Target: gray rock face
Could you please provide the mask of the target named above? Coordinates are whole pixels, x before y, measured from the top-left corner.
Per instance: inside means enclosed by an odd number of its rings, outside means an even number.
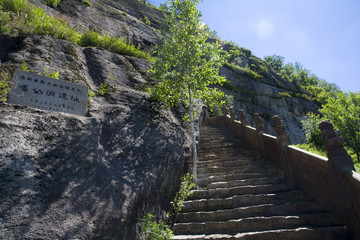
[[[69,26],[79,30],[81,32],[91,30],[101,33],[107,34],[111,36],[121,37],[134,44],[139,45],[143,48],[149,48],[155,44],[160,37],[160,33],[157,31],[160,27],[165,16],[163,12],[134,0],[101,0],[91,1],[92,5],[91,7],[86,6],[79,0],[62,0],[56,9],[44,5],[38,0],[29,0],[34,4],[42,7],[46,11],[55,16],[59,16],[67,22]],[[145,23],[145,18],[149,19],[150,23],[150,26]]]
[[[305,118],[306,112],[318,112],[318,106],[313,102],[301,97],[279,97],[278,94],[282,92],[288,92],[299,95],[307,93],[297,89],[295,85],[277,76],[271,70],[268,76],[264,77],[262,81],[256,81],[244,75],[227,68],[221,68],[220,73],[236,88],[233,90],[222,88],[226,93],[234,96],[234,102],[235,112],[238,116],[238,109],[244,109],[247,114],[251,125],[254,126],[253,121],[253,114],[257,112],[261,115],[264,120],[264,124],[266,128],[266,132],[272,135],[276,135],[272,127],[271,117],[278,114],[285,122],[292,143],[296,144],[305,142],[305,136],[301,129],[302,129],[301,121]]]
[[[66,41],[37,36],[18,40],[21,44],[12,47],[2,58],[2,69],[11,69],[19,66],[20,62],[27,62],[30,70],[45,71],[47,66],[51,71],[59,70],[61,79],[87,85],[96,92],[109,74],[113,77],[107,79],[111,90],[103,96],[96,95],[88,107],[89,111],[86,117],[38,110],[28,107],[6,104],[0,105],[0,239],[136,239],[138,218],[148,211],[160,216],[167,209],[188,161],[190,153],[190,139],[186,130],[179,124],[175,115],[170,112],[163,111],[156,103],[150,101],[143,92],[146,72],[150,64],[144,60],[123,56],[98,49],[78,47]]]

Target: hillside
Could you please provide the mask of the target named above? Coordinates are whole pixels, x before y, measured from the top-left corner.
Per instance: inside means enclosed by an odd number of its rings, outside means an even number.
[[[0,197],[0,239],[136,239],[138,231],[136,223],[144,212],[152,212],[160,218],[167,209],[183,173],[189,169],[190,141],[188,126],[180,121],[178,110],[165,111],[144,92],[150,81],[147,72],[151,65],[146,51],[150,51],[161,37],[159,29],[165,14],[161,11],[133,0],[90,0],[91,6],[85,4],[80,0],[64,0],[56,7],[47,6],[39,0],[28,1],[61,21],[51,25],[32,30],[31,26],[17,25],[16,21],[26,17],[19,14],[8,13],[14,21],[7,21],[5,16],[1,20],[3,32],[0,36],[0,73],[10,75],[25,64],[29,71],[40,73],[59,71],[59,79],[88,86],[96,94],[88,105],[87,117],[83,117],[61,113],[38,110],[30,107],[1,103],[0,108],[0,188],[2,193]],[[260,60],[247,52],[241,51],[219,72],[229,80],[222,88],[225,92],[234,96],[236,115],[241,108],[247,111],[251,123],[252,113],[259,112],[266,121],[267,132],[272,133],[270,117],[277,113],[285,120],[293,143],[305,141],[301,130],[300,121],[308,111],[317,112],[317,106],[306,97],[307,93],[282,78]],[[125,39],[133,46],[139,46],[140,50],[120,50],[116,47],[96,42],[93,33]],[[51,32],[51,28],[65,23],[79,34],[88,31],[86,37],[70,31],[68,35]],[[109,89],[104,95],[98,94],[103,83],[108,83]],[[224,51],[231,51],[231,44],[222,43]]]
[[[239,109],[244,109],[246,113],[250,116],[248,120],[253,127],[253,114],[258,112],[265,121],[266,132],[275,135],[271,121],[271,116],[278,115],[285,121],[292,143],[295,144],[305,142],[305,138],[301,128],[301,121],[308,112],[317,112],[318,106],[310,99],[310,94],[300,87],[286,80],[278,73],[270,67],[262,60],[252,55],[250,50],[239,47],[231,43],[223,43],[223,49],[231,53],[229,61],[220,71],[221,75],[225,76],[228,82],[223,85],[222,89],[228,94],[234,96],[234,106],[236,114]]]

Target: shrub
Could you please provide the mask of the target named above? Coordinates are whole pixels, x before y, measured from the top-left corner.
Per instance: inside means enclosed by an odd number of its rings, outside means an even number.
[[[162,3],[159,5],[159,9],[165,12],[169,12],[169,8],[168,7],[166,4],[167,3]]]
[[[180,190],[177,192],[172,203],[170,211],[168,212],[170,225],[174,224],[177,220],[178,216],[178,213],[181,211],[183,202],[190,196],[193,194],[193,191],[191,190],[195,185],[192,181],[193,176],[188,173],[182,177],[181,180]]]
[[[99,46],[100,44],[100,35],[98,33],[91,30],[87,31],[83,34],[81,36],[78,42],[79,45],[84,47]]]
[[[264,76],[267,76],[268,74],[268,68],[266,66],[260,65],[259,73]]]
[[[48,68],[47,66],[45,73],[44,74],[40,74],[51,78],[58,79],[59,79],[59,71],[58,71],[51,73]]]
[[[252,53],[251,50],[241,47],[240,50],[240,52],[244,53],[248,58]]]
[[[263,76],[253,71],[248,68],[243,68],[238,66],[234,64],[225,63],[224,66],[225,67],[226,67],[233,70],[234,71],[240,74],[242,74],[248,77],[257,81],[259,81],[263,79]]]
[[[168,228],[168,227],[165,223],[161,221],[158,224],[157,222],[153,220],[153,215],[150,213],[146,213],[145,215],[140,221],[139,226],[140,224],[141,236],[141,240],[171,240],[171,237],[174,236],[172,230]]]
[[[291,95],[289,92],[279,92],[277,96],[281,98],[282,97],[289,97],[290,99]]]
[[[151,25],[151,23],[149,19],[147,19],[149,18],[145,16],[143,19],[143,22],[149,26]]]
[[[114,78],[114,76],[113,76],[109,73],[107,77],[104,82],[100,84],[100,87],[98,91],[99,95],[104,96],[104,95],[109,93],[109,91],[114,90],[116,90],[112,88],[108,82],[109,80],[113,80]]]
[[[89,103],[92,102],[93,98],[95,95],[94,91],[92,90],[90,90],[88,94],[88,101]]]
[[[222,87],[229,90],[235,90],[235,88],[230,81],[226,80],[227,81],[223,82]]]
[[[57,19],[49,15],[41,8],[36,8],[31,4],[24,0],[0,0],[0,16],[1,31],[12,35],[23,34],[30,34],[49,35],[58,38],[65,39],[74,42],[76,42],[79,34],[74,30],[67,26],[67,25],[63,20]]]
[[[57,7],[57,5],[62,1],[60,0],[43,0],[44,4],[48,5],[49,6]]]
[[[313,113],[309,113],[306,115],[306,119],[301,121],[302,125],[302,129],[305,134],[306,139],[307,143],[312,144],[314,147],[319,148],[323,148],[323,142],[321,134],[321,132],[318,126],[321,121],[322,120],[320,116]]]

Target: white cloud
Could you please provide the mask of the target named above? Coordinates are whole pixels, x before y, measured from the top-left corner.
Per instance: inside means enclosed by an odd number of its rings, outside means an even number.
[[[255,29],[256,34],[259,38],[263,40],[267,40],[272,38],[276,31],[276,26],[274,22],[268,19],[261,19],[256,22]]]

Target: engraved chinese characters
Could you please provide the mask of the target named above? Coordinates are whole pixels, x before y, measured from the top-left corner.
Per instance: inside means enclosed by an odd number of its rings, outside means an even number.
[[[13,77],[14,87],[9,94],[8,103],[25,105],[45,110],[62,112],[85,116],[86,112],[86,107],[88,96],[88,87],[68,82],[50,78],[34,74],[33,73],[16,70]]]

